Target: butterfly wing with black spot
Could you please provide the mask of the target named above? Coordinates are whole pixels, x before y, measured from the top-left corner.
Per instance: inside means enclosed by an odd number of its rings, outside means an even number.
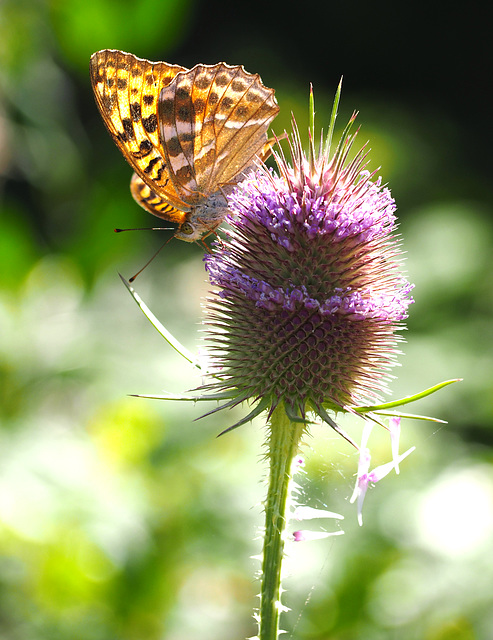
[[[92,55],[90,64],[91,80],[97,104],[107,128],[125,157],[140,179],[163,203],[167,203],[169,207],[154,208],[143,201],[141,188],[136,188],[136,182],[132,181],[132,193],[139,204],[159,217],[181,220],[184,216],[179,212],[188,211],[190,207],[178,196],[166,164],[161,144],[158,123],[157,109],[160,91],[171,82],[180,71],[186,70],[182,67],[161,62],[156,63],[116,50],[102,50]]]

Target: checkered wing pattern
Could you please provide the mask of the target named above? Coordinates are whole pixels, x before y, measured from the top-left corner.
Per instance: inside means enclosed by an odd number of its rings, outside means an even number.
[[[91,57],[90,68],[92,84],[97,104],[107,128],[123,154],[137,175],[132,182],[132,192],[140,204],[151,211],[141,199],[139,195],[144,188],[134,189],[134,185],[143,183],[153,192],[161,197],[160,209],[156,208],[150,212],[163,218],[180,222],[183,217],[183,210],[187,211],[189,207],[178,196],[165,161],[160,139],[157,110],[160,90],[168,85],[183,67],[167,64],[162,62],[154,63],[117,50],[104,50],[96,53]]]
[[[263,85],[258,74],[249,74],[240,66],[231,66],[224,63],[213,65],[197,65],[190,70],[162,62],[154,63],[117,50],[101,50],[91,57],[91,79],[97,104],[110,134],[135,172],[131,181],[131,192],[136,201],[155,216],[180,224],[175,236],[188,241],[195,241],[216,228],[227,213],[227,204],[223,194],[254,164],[256,157],[265,158],[270,148],[267,138],[267,129],[279,110],[272,90]]]

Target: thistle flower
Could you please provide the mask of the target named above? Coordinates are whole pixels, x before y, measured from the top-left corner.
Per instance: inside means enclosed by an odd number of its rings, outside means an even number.
[[[291,164],[280,150],[274,153],[280,175],[261,167],[238,186],[229,199],[231,229],[225,242],[218,242],[205,260],[211,283],[218,288],[216,296],[208,301],[209,342],[213,345],[212,354],[220,369],[215,382],[207,386],[229,397],[227,408],[248,400],[260,401],[254,410],[233,427],[239,426],[267,408],[270,415],[281,402],[291,420],[305,420],[306,410],[312,410],[337,429],[326,409],[352,411],[356,406],[380,400],[397,353],[397,331],[407,316],[411,287],[402,276],[400,268],[402,253],[395,232],[395,203],[388,188],[367,169],[365,146],[350,160],[350,152],[357,134],[348,135],[354,120],[353,115],[334,154],[330,157],[330,134],[316,152],[311,136],[309,157],[304,154],[296,122],[289,140]]]
[[[292,464],[307,424],[306,411],[313,411],[356,446],[329,415],[327,410],[356,412],[360,405],[379,401],[397,354],[397,329],[401,328],[411,301],[411,286],[400,273],[401,251],[395,233],[395,204],[388,188],[367,169],[365,146],[349,159],[356,134],[348,135],[356,117],[354,113],[333,156],[330,147],[339,93],[337,94],[328,135],[315,150],[312,96],[309,155],[305,155],[295,120],[289,141],[290,163],[280,149],[274,153],[279,175],[261,166],[238,185],[229,198],[230,228],[225,242],[218,242],[205,260],[211,283],[217,287],[216,295],[208,300],[209,343],[213,345],[210,355],[217,365],[215,380],[204,388],[229,401],[221,408],[234,406],[246,400],[258,401],[253,411],[230,428],[237,427],[267,409],[269,418],[267,449],[270,468],[265,513],[265,529],[259,616],[259,640],[273,640],[278,637],[284,532],[292,480]],[[375,480],[361,460],[356,492],[359,516],[368,484]],[[297,542],[332,534],[299,530],[291,538]],[[399,458],[383,471],[382,477],[398,464]]]
[[[265,510],[265,524],[257,640],[278,640],[281,606],[281,571],[285,539],[299,542],[343,534],[336,532],[297,530],[287,537],[285,531],[290,512],[295,519],[343,518],[334,512],[295,506],[290,498],[296,493],[295,473],[304,465],[298,451],[308,423],[307,412],[312,410],[359,450],[358,474],[352,500],[358,502],[358,518],[361,525],[361,511],[367,488],[385,476],[414,449],[399,454],[400,415],[442,422],[434,418],[394,412],[397,407],[429,395],[455,381],[446,381],[413,396],[375,406],[383,394],[397,353],[398,333],[411,302],[411,286],[401,274],[402,253],[395,232],[395,204],[388,188],[367,167],[365,146],[350,159],[356,134],[349,134],[355,118],[353,114],[333,155],[331,142],[340,91],[339,87],[327,136],[316,151],[314,141],[313,100],[311,96],[311,120],[308,156],[304,153],[295,121],[289,143],[289,162],[281,149],[273,153],[279,173],[260,167],[235,188],[228,199],[231,229],[225,241],[218,241],[204,262],[216,292],[206,303],[210,370],[214,380],[200,388],[207,391],[194,397],[169,394],[145,397],[201,401],[226,400],[216,411],[247,401],[257,404],[250,413],[228,429],[236,428],[267,409],[267,453],[269,476]],[[367,444],[373,422],[381,424],[379,416],[393,416],[389,422],[393,460],[370,471],[370,457]],[[350,412],[366,416],[361,445],[357,446],[328,413]],[[203,371],[204,367],[166,331],[126,282],[138,305],[171,346]]]

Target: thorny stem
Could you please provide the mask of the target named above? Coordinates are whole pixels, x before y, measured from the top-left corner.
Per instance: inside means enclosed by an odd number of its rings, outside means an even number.
[[[268,444],[268,457],[270,470],[268,491],[265,503],[265,527],[259,617],[259,640],[277,640],[279,631],[279,617],[281,609],[281,573],[284,549],[284,534],[286,522],[286,511],[290,495],[292,475],[292,461],[298,450],[301,438],[307,426],[301,422],[292,422],[286,414],[282,402],[273,413],[270,422],[270,430]]]

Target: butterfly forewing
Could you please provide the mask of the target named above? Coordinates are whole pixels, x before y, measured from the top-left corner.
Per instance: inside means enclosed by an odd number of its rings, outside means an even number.
[[[173,205],[181,209],[188,210],[187,205],[178,196],[165,161],[160,139],[157,113],[159,92],[163,86],[168,85],[183,67],[160,62],[153,63],[130,54],[114,50],[104,50],[96,53],[91,57],[91,80],[98,106],[109,131],[128,162],[140,177],[152,190],[160,193]]]

